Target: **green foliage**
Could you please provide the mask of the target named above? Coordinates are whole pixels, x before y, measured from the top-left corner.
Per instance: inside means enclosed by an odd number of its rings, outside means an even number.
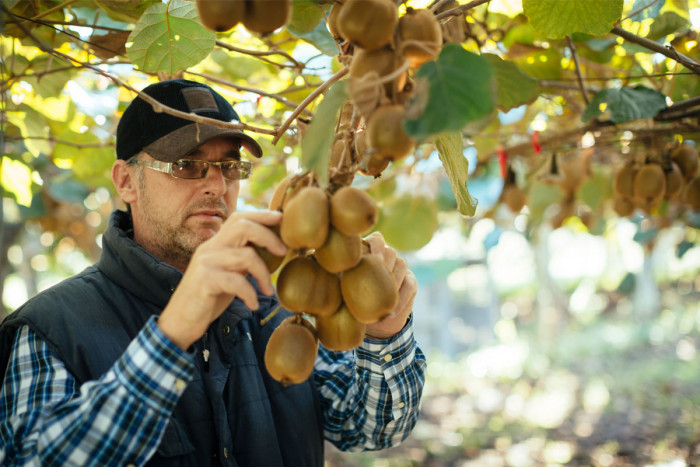
[[[551,39],[562,38],[575,32],[581,32],[596,35],[601,35],[610,31],[616,21],[620,19],[623,7],[623,0],[588,0],[584,1],[554,0],[523,0],[523,12],[530,20],[535,28]]]
[[[538,96],[539,92],[539,86],[538,81],[520,70],[516,64],[510,61],[506,61],[494,54],[482,54],[489,62],[497,84],[497,107],[501,110],[506,111],[524,104],[532,103]]]
[[[132,43],[127,49],[128,57],[137,67],[146,72],[164,72],[172,75],[197,64],[207,57],[213,49],[215,44],[216,34],[202,26],[198,19],[195,3],[183,0],[172,0],[166,4],[158,3],[149,8],[140,18],[129,38]]]
[[[657,91],[643,86],[637,86],[633,88],[626,87],[602,90],[595,95],[586,109],[582,117],[585,121],[596,118],[605,112],[609,111],[611,121],[615,123],[623,123],[634,119],[651,118],[667,106],[665,96]]]
[[[450,133],[440,135],[434,140],[442,163],[446,171],[450,181],[450,185],[457,201],[457,208],[460,213],[464,215],[473,216],[475,212],[478,201],[472,199],[467,188],[467,178],[469,166],[467,159],[463,156],[462,149],[462,139],[460,133]]]
[[[458,45],[452,44],[444,47],[437,61],[429,62],[422,66],[415,77],[419,87],[423,86],[429,89],[425,107],[415,111],[421,115],[416,118],[407,119],[404,126],[408,134],[420,141],[444,131],[459,130],[468,122],[487,115],[494,107],[491,67],[487,59],[469,52]],[[419,102],[413,105],[420,106]]]
[[[434,201],[423,196],[406,193],[400,196],[387,199],[381,204],[376,230],[382,233],[387,243],[399,251],[413,251],[425,246],[430,240],[438,227],[437,207]]]

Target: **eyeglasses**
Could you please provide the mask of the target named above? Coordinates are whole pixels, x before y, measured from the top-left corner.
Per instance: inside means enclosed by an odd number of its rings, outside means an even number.
[[[134,160],[129,162],[159,171],[167,173],[176,178],[187,179],[200,179],[205,177],[211,165],[220,167],[224,179],[231,181],[245,179],[249,177],[252,167],[252,163],[247,161],[241,161],[235,160],[214,162],[199,160],[184,159],[171,163],[167,162],[143,160]]]

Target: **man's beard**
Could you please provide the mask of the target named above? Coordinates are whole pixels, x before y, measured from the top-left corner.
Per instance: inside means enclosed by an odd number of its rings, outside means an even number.
[[[173,217],[169,219],[162,219],[154,216],[154,210],[150,206],[149,199],[144,204],[145,225],[153,232],[149,241],[153,244],[144,247],[166,262],[177,267],[183,271],[189,263],[197,247],[209,238],[198,234],[185,225],[190,216],[196,212],[205,209],[216,209],[223,213],[223,221],[228,217],[228,208],[222,199],[207,198],[190,206],[178,217]],[[215,231],[221,226],[217,222],[216,226],[199,225],[198,228],[210,228]]]

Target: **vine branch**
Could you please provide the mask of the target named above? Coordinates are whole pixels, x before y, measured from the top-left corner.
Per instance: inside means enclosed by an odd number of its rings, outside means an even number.
[[[577,76],[579,88],[581,92],[587,106],[590,102],[584,84],[579,61],[576,47],[571,37],[572,36],[567,35],[566,37],[570,51],[574,60],[576,74]]]
[[[612,33],[617,35],[630,42],[635,43],[655,52],[659,53],[678,62],[696,74],[700,74],[700,64],[688,57],[676,51],[674,47],[670,45],[665,46],[665,47],[652,40],[638,36],[623,29],[616,25],[611,31]]]
[[[473,0],[473,1],[459,6],[450,10],[441,13],[436,15],[436,19],[441,20],[448,17],[453,16],[457,16],[473,8],[482,4],[490,2],[492,0]]]

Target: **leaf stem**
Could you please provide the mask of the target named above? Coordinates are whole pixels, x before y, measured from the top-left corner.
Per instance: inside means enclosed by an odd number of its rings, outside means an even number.
[[[700,74],[700,63],[698,63],[686,56],[677,52],[673,46],[669,45],[665,46],[665,47],[652,40],[638,36],[623,29],[616,25],[611,31],[612,33],[617,35],[628,41],[642,46],[654,52],[659,53],[678,62],[696,74]]]
[[[274,133],[274,137],[271,144],[275,145],[294,120],[300,115],[302,111],[331,85],[344,77],[349,71],[348,67],[345,67],[335,74],[333,76],[323,83],[300,103],[294,111]]]
[[[574,59],[575,69],[578,81],[579,87],[586,105],[590,103],[586,90],[583,83],[583,79],[581,71],[576,47],[571,37],[567,35],[566,38],[567,38],[568,46]]]
[[[282,304],[279,304],[277,307],[264,318],[260,321],[261,326],[263,326],[267,324],[282,308]]]

